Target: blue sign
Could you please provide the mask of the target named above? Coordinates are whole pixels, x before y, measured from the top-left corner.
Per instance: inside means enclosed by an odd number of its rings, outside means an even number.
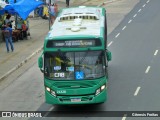
[[[74,72],[72,71],[74,71],[74,67],[66,67],[66,71]]]
[[[54,66],[54,70],[61,70],[61,66]]]
[[[84,72],[80,71],[79,72],[75,72],[76,79],[79,80],[80,79],[84,79]]]

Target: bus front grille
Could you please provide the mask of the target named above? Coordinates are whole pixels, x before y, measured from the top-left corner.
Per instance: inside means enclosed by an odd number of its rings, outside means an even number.
[[[92,81],[88,82],[57,82],[52,85],[55,86],[58,88],[65,88],[69,89],[78,88],[85,88],[92,87],[96,85],[97,85],[97,83]]]

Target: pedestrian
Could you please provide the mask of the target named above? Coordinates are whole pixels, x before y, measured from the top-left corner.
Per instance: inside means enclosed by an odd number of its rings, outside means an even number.
[[[22,18],[17,18],[17,26],[14,28],[20,31],[19,39],[22,40],[23,40],[23,36],[22,27],[23,22],[24,22]]]
[[[66,7],[69,7],[69,4],[70,0],[66,0]]]
[[[53,24],[56,16],[55,5],[56,4],[51,4],[53,5],[49,6],[49,13],[51,17],[50,22],[51,22],[51,26]]]
[[[57,17],[58,11],[58,4],[56,2],[54,5],[55,17]]]
[[[26,38],[27,40],[27,31],[28,29],[25,21],[23,21],[22,26],[22,30],[23,38]]]
[[[9,52],[9,43],[12,51],[13,52],[14,51],[14,47],[12,41],[12,28],[9,27],[10,23],[8,23],[7,22],[6,27],[3,32],[5,39],[6,44],[7,52]]]
[[[11,16],[10,14],[7,14],[6,18],[4,22],[5,25],[9,23],[9,27],[13,28],[12,27],[12,22],[14,22],[10,20]]]

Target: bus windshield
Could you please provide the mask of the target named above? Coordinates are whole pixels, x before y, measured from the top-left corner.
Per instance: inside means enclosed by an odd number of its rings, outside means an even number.
[[[105,68],[102,66],[105,66],[104,57],[104,52],[100,51],[92,51],[74,52],[63,52],[59,51],[61,52],[47,52],[43,55],[45,55],[44,63],[44,73],[45,77],[46,77],[53,80],[75,80],[94,79],[98,78],[103,77],[105,73]]]

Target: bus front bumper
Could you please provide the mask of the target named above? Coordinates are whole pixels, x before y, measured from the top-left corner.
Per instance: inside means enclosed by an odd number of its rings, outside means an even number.
[[[106,89],[104,90],[100,93],[97,95],[93,95],[77,96],[56,96],[56,97],[50,94],[49,92],[45,91],[45,93],[46,103],[53,104],[61,105],[74,104],[91,104],[102,103],[106,101],[107,97],[107,91]]]

